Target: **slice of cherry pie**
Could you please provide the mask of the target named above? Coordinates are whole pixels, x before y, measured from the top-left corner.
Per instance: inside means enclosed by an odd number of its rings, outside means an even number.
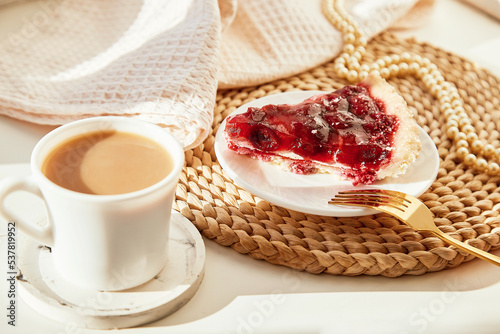
[[[403,98],[381,76],[371,75],[356,86],[346,86],[334,92],[314,96],[294,105],[267,105],[260,108],[250,107],[245,113],[229,116],[226,121],[224,136],[229,148],[239,154],[246,154],[252,157],[276,164],[285,169],[298,174],[325,173],[337,174],[342,179],[351,180],[353,184],[370,184],[378,180],[403,174],[418,155],[421,147],[418,127]]]

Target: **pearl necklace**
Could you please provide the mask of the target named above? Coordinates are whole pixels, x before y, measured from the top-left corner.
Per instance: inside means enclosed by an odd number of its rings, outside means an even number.
[[[367,77],[369,73],[376,72],[385,79],[396,76],[411,75],[421,80],[429,91],[440,103],[440,109],[446,119],[446,133],[449,139],[453,141],[457,148],[456,155],[467,166],[490,175],[500,175],[500,165],[493,161],[489,162],[484,158],[500,160],[500,150],[489,144],[485,144],[479,139],[463,106],[463,102],[455,85],[446,81],[437,67],[427,58],[406,52],[383,57],[370,64],[359,64],[366,52],[367,38],[362,34],[358,25],[344,9],[342,0],[322,0],[322,12],[332,24],[343,33],[344,46],[342,53],[334,60],[334,69],[338,76],[354,83]]]

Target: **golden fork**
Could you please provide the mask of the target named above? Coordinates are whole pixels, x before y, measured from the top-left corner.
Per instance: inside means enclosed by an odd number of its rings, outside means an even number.
[[[474,255],[495,265],[500,266],[500,258],[494,255],[457,240],[443,232],[435,225],[432,214],[425,204],[416,198],[407,194],[396,191],[368,189],[364,190],[342,191],[329,201],[330,204],[346,206],[357,206],[366,207],[381,211],[392,215],[398,218],[409,226],[418,231],[428,231],[445,242]]]

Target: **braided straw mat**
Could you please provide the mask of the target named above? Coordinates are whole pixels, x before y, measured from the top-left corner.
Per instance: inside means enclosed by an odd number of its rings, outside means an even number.
[[[234,184],[217,162],[213,147],[216,132],[222,120],[242,104],[267,95],[294,90],[335,90],[348,83],[335,76],[332,61],[304,73],[260,86],[218,91],[212,133],[200,146],[186,152],[186,165],[178,186],[174,208],[193,222],[204,237],[254,258],[316,274],[321,273],[351,276],[364,274],[392,277],[423,274],[457,266],[475,258],[451,247],[429,234],[417,232],[387,214],[344,218],[317,216],[288,210],[263,200]],[[441,230],[456,238],[486,251],[500,247],[500,202],[499,177],[494,177],[468,169],[456,157],[455,148],[446,135],[444,116],[440,113],[439,104],[426,89],[423,83],[411,76],[388,79],[406,100],[421,127],[433,138],[440,156],[440,167],[437,178],[429,189],[420,198],[435,215],[435,222]],[[466,105],[466,109],[480,139],[499,147],[500,105],[499,79],[465,59],[427,44],[411,40],[402,40],[389,33],[383,33],[370,41],[364,61],[371,61],[385,55],[407,51],[427,57],[437,65],[446,79],[456,85]]]

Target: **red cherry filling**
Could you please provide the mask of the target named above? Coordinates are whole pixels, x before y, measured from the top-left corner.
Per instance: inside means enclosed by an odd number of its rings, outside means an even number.
[[[332,93],[314,96],[298,104],[292,105],[267,105],[261,108],[250,107],[245,113],[228,117],[225,130],[226,138],[229,148],[241,154],[251,154],[269,161],[269,156],[278,155],[288,160],[290,169],[295,173],[307,174],[316,172],[315,162],[331,165],[342,164],[343,175],[357,183],[371,183],[375,181],[375,172],[390,161],[393,136],[399,126],[397,116],[385,114],[383,103],[370,96],[369,88],[362,85],[347,86]]]

